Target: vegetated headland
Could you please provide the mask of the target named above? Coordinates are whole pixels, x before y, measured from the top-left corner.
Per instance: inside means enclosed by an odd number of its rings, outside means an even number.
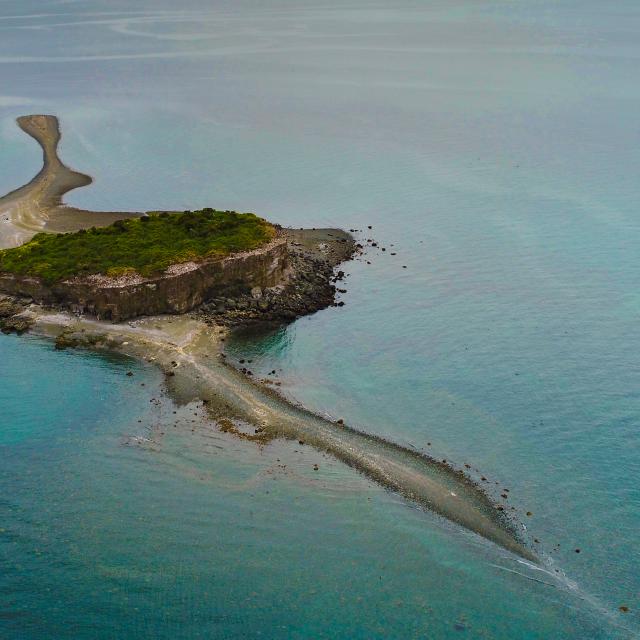
[[[56,155],[60,132],[56,117],[39,115],[20,118],[17,123],[43,146],[44,167],[30,183],[0,199],[0,246],[7,247],[0,255],[0,326],[4,332],[29,330],[54,338],[59,348],[78,347],[115,350],[141,358],[151,359],[165,370],[169,391],[183,401],[202,400],[219,428],[245,438],[241,424],[254,425],[253,439],[263,443],[277,437],[292,438],[331,454],[386,487],[530,561],[537,562],[537,555],[523,537],[520,526],[469,476],[446,463],[315,414],[291,403],[264,382],[254,381],[250,371],[239,371],[228,365],[223,346],[226,332],[241,324],[286,322],[337,303],[335,283],[345,275],[336,268],[353,255],[357,245],[351,235],[339,229],[284,229],[253,214],[207,209],[193,212],[99,213],[66,208],[61,199],[68,190],[91,183],[91,179],[66,167]]]

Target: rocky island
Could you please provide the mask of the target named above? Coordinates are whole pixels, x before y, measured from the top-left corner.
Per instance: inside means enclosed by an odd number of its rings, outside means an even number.
[[[331,420],[304,409],[252,377],[250,371],[237,370],[228,364],[223,345],[229,327],[250,322],[282,322],[335,304],[336,282],[345,275],[335,268],[358,248],[350,234],[334,229],[288,230],[252,214],[206,209],[197,212],[97,213],[64,207],[61,197],[70,189],[91,183],[91,179],[66,167],[58,158],[59,125],[54,116],[29,116],[18,120],[19,126],[37,140],[44,151],[44,168],[30,183],[0,199],[0,293],[0,322],[4,332],[29,330],[56,340],[57,346],[112,350],[156,363],[166,372],[167,390],[180,402],[201,402],[219,429],[264,443],[275,437],[292,438],[332,455],[386,487],[530,561],[537,562],[537,556],[523,536],[523,530],[475,479],[462,469],[346,425],[342,419]]]
[[[200,313],[228,323],[264,320],[289,320],[333,303],[335,293],[333,267],[353,252],[354,242],[348,235],[338,230],[292,231],[273,225],[253,214],[206,209],[179,213],[164,212],[118,221],[108,226],[63,234],[40,233],[21,246],[0,251],[0,291],[80,314],[90,314],[101,320],[121,321],[141,316],[188,312],[200,307]]]
[[[59,123],[54,116],[36,115],[20,117],[17,124],[40,144],[43,151],[43,168],[27,185],[0,198],[0,217],[3,223],[0,239],[0,292],[77,313],[87,313],[103,320],[121,321],[144,315],[189,312],[199,307],[199,314],[227,325],[253,321],[288,321],[334,303],[335,290],[333,268],[353,254],[356,245],[350,235],[339,229],[284,229],[252,214],[212,210],[173,212],[93,212],[64,206],[62,198],[67,191],[92,183],[90,177],[67,168],[58,157]],[[4,319],[5,330],[15,325],[14,321]]]

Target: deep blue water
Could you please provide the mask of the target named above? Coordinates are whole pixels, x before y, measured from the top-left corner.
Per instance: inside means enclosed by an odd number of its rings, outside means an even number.
[[[272,335],[239,337],[231,354],[253,357],[255,371],[277,369],[286,395],[376,434],[474,468],[504,489],[558,580],[533,573],[486,544],[388,494],[340,464],[283,442],[259,450],[191,423],[192,408],[175,409],[162,399],[158,373],[131,362],[55,351],[35,339],[0,338],[0,630],[9,638],[289,638],[626,638],[638,635],[640,492],[639,251],[639,10],[634,2],[434,2],[430,3],[186,2],[180,11],[166,2],[8,2],[0,4],[1,191],[20,185],[38,169],[39,151],[12,123],[16,115],[43,111],[61,116],[64,160],[97,178],[95,184],[69,196],[72,203],[101,209],[213,207],[255,211],[283,224],[358,228],[387,248],[349,265],[344,307],[324,311]]]

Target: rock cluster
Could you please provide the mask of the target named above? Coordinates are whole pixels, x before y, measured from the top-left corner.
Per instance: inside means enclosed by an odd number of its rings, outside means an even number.
[[[23,314],[28,304],[26,301],[20,299],[5,297],[0,297],[0,330],[4,333],[16,333],[21,334],[28,330],[34,322],[31,319]]]
[[[209,322],[227,326],[235,326],[266,322],[280,323],[293,321],[297,318],[331,306],[341,306],[345,303],[335,301],[337,289],[335,283],[343,279],[345,275],[341,270],[335,273],[331,261],[301,251],[297,252],[291,251],[290,257],[291,276],[286,284],[271,288],[263,289],[256,287],[246,292],[230,297],[217,297],[203,304],[195,314]]]
[[[63,350],[69,348],[77,348],[81,347],[88,348],[95,348],[108,342],[107,336],[102,334],[87,333],[83,330],[77,331],[70,329],[64,331],[55,338],[55,350]]]

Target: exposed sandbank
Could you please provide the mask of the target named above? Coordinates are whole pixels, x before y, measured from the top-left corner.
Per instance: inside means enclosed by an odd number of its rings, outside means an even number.
[[[401,494],[406,498],[455,522],[523,558],[537,563],[537,557],[521,538],[515,526],[481,488],[460,472],[443,463],[395,444],[328,420],[290,402],[273,390],[252,380],[224,362],[221,338],[227,331],[184,316],[166,316],[136,320],[127,324],[109,324],[59,313],[52,314],[33,306],[27,313],[35,320],[34,332],[53,337],[63,335],[62,343],[115,350],[136,357],[153,361],[167,372],[170,390],[180,401],[203,400],[215,420],[240,420],[259,428],[264,437],[298,439],[320,450],[325,451],[365,474],[380,484]]]
[[[59,121],[55,116],[45,115],[31,115],[18,118],[17,122],[21,129],[36,140],[43,150],[43,166],[39,173],[27,184],[0,198],[0,249],[19,246],[41,231],[66,232],[94,226],[104,226],[122,218],[140,215],[139,213],[123,212],[93,212],[65,206],[62,199],[65,194],[73,189],[91,184],[92,180],[89,176],[72,170],[62,163],[57,152],[60,136]]]

